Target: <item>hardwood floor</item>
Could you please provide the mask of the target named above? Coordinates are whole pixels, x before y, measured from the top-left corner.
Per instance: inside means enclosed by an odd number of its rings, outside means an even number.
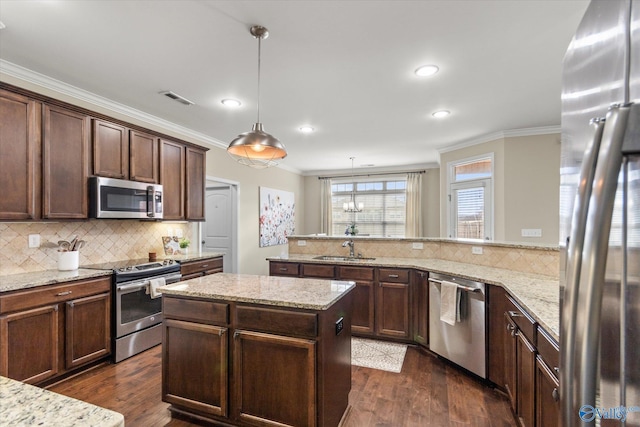
[[[391,427],[411,426],[456,427],[464,426],[504,427],[516,425],[510,411],[506,397],[475,380],[434,356],[425,354],[409,346],[401,374],[354,366],[352,372],[351,410],[345,419],[344,427],[386,426]],[[161,358],[160,345],[118,364],[101,366],[52,386],[49,390],[95,404],[122,413],[127,427],[167,426],[182,427],[198,425],[179,419],[172,419],[167,404],[161,401]]]

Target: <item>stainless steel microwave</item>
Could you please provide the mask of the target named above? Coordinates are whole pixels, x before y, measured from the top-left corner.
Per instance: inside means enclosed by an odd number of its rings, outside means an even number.
[[[162,185],[102,177],[89,177],[89,192],[90,210],[89,214],[91,218],[122,219],[163,219],[163,190]]]

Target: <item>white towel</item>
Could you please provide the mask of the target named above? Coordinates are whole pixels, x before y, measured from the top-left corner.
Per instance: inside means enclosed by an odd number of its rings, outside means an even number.
[[[440,320],[450,325],[454,326],[456,322],[460,320],[459,313],[459,301],[460,299],[457,284],[443,280],[441,283],[441,313]]]
[[[149,284],[147,288],[147,294],[150,294],[151,298],[157,298],[161,296],[163,294],[160,292],[158,292],[157,288],[166,285],[166,282],[164,277],[160,277],[160,278],[151,279],[149,280]]]

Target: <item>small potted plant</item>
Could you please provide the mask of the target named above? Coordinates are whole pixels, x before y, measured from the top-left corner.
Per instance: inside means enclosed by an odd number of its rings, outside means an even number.
[[[188,252],[188,248],[190,244],[190,242],[188,239],[184,238],[182,238],[179,243],[179,245],[181,249],[182,254],[186,255]]]

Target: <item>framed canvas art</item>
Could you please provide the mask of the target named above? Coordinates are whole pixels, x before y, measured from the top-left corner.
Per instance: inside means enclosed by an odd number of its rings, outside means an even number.
[[[283,245],[288,243],[288,236],[294,234],[295,228],[295,206],[294,193],[286,191],[273,189],[265,187],[259,187],[259,234],[260,232],[259,246],[263,247],[279,245]]]

